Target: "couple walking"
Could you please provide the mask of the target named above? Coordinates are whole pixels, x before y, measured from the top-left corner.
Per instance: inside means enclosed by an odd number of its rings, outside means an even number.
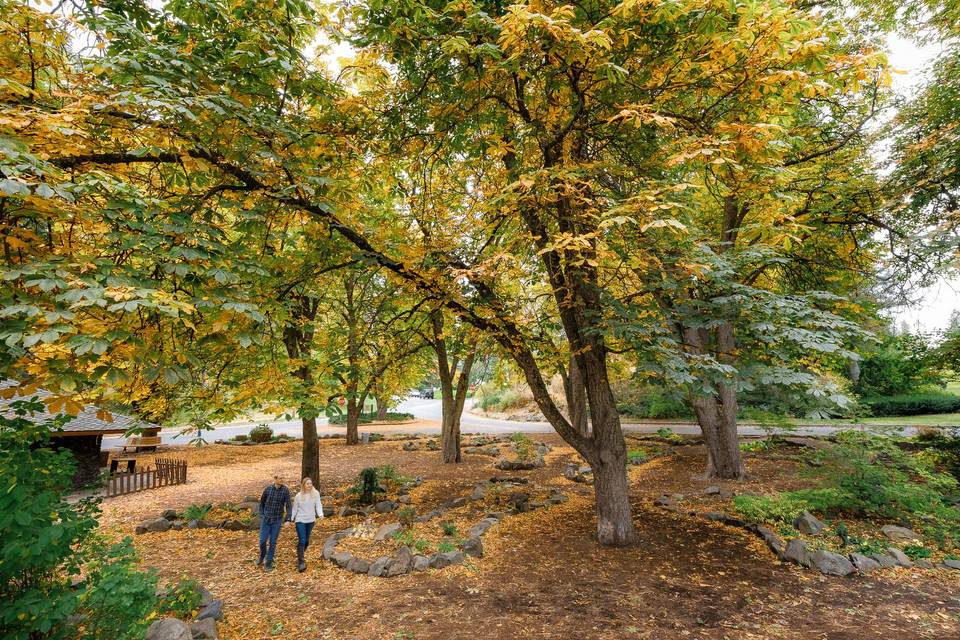
[[[260,499],[260,515],[261,521],[259,543],[259,558],[256,565],[263,566],[267,572],[272,571],[276,547],[282,524],[287,521],[295,523],[298,540],[297,556],[298,560],[298,571],[302,572],[306,570],[305,552],[309,544],[311,533],[317,519],[324,518],[320,494],[314,487],[311,478],[307,477],[302,480],[300,491],[292,499],[290,491],[280,475],[275,475],[272,483],[265,488]]]

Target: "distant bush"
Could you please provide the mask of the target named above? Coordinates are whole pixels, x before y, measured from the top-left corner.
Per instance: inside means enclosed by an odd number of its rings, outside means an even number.
[[[391,422],[413,420],[414,414],[403,412],[386,412],[385,417],[381,419],[377,417],[376,412],[365,412],[360,415],[359,423],[363,424],[381,421]],[[347,420],[346,412],[329,416],[329,424],[341,425],[346,424]]]
[[[516,388],[505,388],[492,390],[485,393],[481,402],[481,408],[485,411],[490,410],[503,412],[522,407],[532,401],[532,398],[521,393]]]
[[[938,392],[905,394],[863,399],[863,403],[870,407],[875,416],[897,416],[924,415],[944,413],[951,413],[960,411],[960,396],[948,393]]]
[[[248,440],[248,435],[246,434],[237,434],[231,439],[237,442],[244,442]]]
[[[252,442],[259,443],[265,443],[270,441],[273,437],[273,431],[268,425],[259,425],[250,430],[249,438]]]

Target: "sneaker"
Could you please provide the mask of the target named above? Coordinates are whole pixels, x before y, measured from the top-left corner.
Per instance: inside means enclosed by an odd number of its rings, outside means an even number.
[[[274,567],[270,564],[266,564],[264,568],[265,572],[272,572],[273,568]]]
[[[255,567],[260,567],[263,563],[265,558],[261,557],[256,561]]]
[[[306,570],[307,566],[305,562],[300,562],[298,565],[298,572],[303,572]]]

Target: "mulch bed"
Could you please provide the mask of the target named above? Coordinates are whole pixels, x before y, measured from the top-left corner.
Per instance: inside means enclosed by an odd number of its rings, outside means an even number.
[[[867,577],[833,578],[776,561],[762,543],[743,531],[653,508],[652,499],[663,493],[697,494],[710,484],[758,493],[802,485],[789,461],[749,457],[751,478],[744,483],[712,483],[697,478],[704,459],[700,446],[673,447],[668,454],[631,469],[632,502],[640,543],[624,550],[597,546],[591,487],[563,480],[562,465],[577,458],[556,436],[535,435],[555,446],[542,469],[508,474],[529,478],[532,487],[560,486],[571,500],[549,508],[508,518],[484,535],[485,557],[460,566],[383,580],[348,573],[319,559],[322,542],[331,532],[363,521],[362,517],[324,519],[316,525],[307,573],[296,573],[293,527],[283,527],[276,570],[266,575],[254,568],[257,533],[210,530],[188,530],[139,536],[135,539],[146,565],[155,567],[165,579],[191,575],[225,600],[226,622],[220,627],[223,638],[465,638],[798,638],[960,638],[960,572],[896,569]],[[186,452],[193,459],[188,484],[105,500],[102,526],[109,531],[129,534],[138,520],[195,503],[237,501],[250,494],[258,495],[275,471],[293,481],[299,473],[299,443],[263,447],[210,447]],[[326,495],[350,485],[361,468],[390,463],[406,476],[423,476],[424,484],[412,493],[418,513],[424,513],[450,499],[469,494],[477,482],[498,474],[490,457],[469,454],[460,465],[441,465],[438,452],[404,452],[399,441],[354,447],[333,440],[322,443],[320,488]]]

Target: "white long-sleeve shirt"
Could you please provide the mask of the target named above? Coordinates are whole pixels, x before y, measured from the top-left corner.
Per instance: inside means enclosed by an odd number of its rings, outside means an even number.
[[[319,492],[314,491],[312,494],[305,494],[301,492],[296,495],[293,501],[292,515],[291,518],[294,522],[300,522],[305,523],[314,522],[319,518],[323,518],[324,516]]]

